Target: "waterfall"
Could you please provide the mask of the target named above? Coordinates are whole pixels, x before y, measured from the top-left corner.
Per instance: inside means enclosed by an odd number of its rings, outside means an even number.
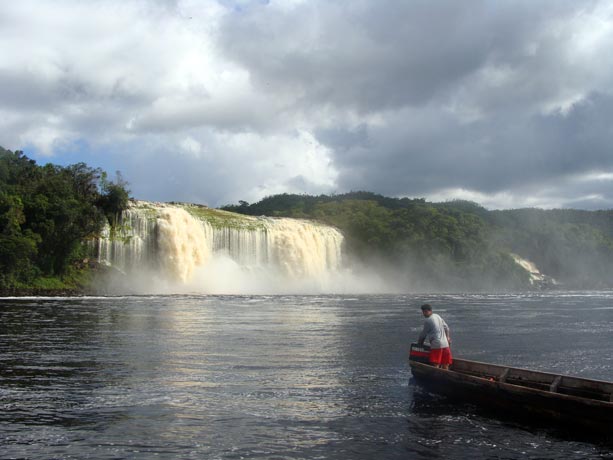
[[[540,271],[534,263],[514,253],[510,253],[510,255],[516,263],[529,273],[529,281],[531,285],[538,287],[550,287],[555,285],[559,283],[555,279],[540,272]]]
[[[185,282],[190,280],[195,268],[204,264],[209,259],[210,250],[203,226],[186,211],[179,208],[166,208],[161,211],[157,220],[158,234],[159,259],[166,272],[175,279]]]
[[[332,227],[301,219],[258,217],[246,216],[196,205],[156,203],[135,201],[122,214],[117,225],[112,229],[106,228],[101,236],[93,244],[93,250],[100,263],[110,265],[128,275],[147,269],[166,282],[186,285],[209,286],[204,290],[215,291],[222,289],[211,285],[220,280],[222,270],[231,270],[227,277],[241,278],[243,284],[265,279],[272,283],[311,282],[324,281],[341,267],[342,234]],[[222,284],[227,285],[231,280],[224,280]]]

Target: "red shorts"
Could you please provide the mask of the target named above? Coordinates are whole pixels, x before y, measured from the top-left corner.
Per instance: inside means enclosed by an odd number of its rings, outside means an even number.
[[[445,348],[437,349],[431,349],[429,356],[430,363],[435,364],[448,365],[452,364],[452,357],[449,346]]]

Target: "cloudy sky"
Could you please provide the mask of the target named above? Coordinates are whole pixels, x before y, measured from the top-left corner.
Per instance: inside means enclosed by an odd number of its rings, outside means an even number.
[[[390,196],[424,197],[429,200],[470,199],[491,208],[540,207],[613,208],[613,1],[481,0],[346,0],[273,0],[269,1],[181,0],[24,0],[0,3],[0,145],[12,150],[20,149],[40,163],[70,164],[80,161],[113,172],[120,169],[137,199],[198,202],[215,206],[284,192],[317,194],[367,190]]]

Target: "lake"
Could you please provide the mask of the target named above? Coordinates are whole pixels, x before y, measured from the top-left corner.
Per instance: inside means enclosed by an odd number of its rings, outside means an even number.
[[[458,357],[613,381],[613,292],[559,293],[482,295],[280,296],[151,296],[0,299],[0,458],[56,459],[175,459],[437,459],[524,459],[613,458],[613,442],[601,439],[587,439],[554,427],[536,426],[433,395],[412,383],[406,350],[419,334],[423,321],[419,306],[429,301],[451,327],[453,354]]]

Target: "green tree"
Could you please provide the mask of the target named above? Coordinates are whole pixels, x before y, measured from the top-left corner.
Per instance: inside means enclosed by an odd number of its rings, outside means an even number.
[[[102,193],[98,199],[97,203],[104,213],[108,221],[112,225],[116,225],[119,216],[128,206],[130,190],[127,187],[127,183],[123,178],[120,172],[116,171],[116,181],[109,181],[106,173],[102,172],[100,181]]]
[[[116,182],[107,182],[105,173],[98,168],[92,168],[83,163],[63,167],[50,164],[39,166],[20,151],[13,152],[0,148],[0,272],[0,288],[31,284],[38,277],[63,276],[69,272],[75,261],[83,256],[83,240],[99,233],[106,221],[105,215],[115,215],[127,206],[128,194],[126,183],[119,174]]]

